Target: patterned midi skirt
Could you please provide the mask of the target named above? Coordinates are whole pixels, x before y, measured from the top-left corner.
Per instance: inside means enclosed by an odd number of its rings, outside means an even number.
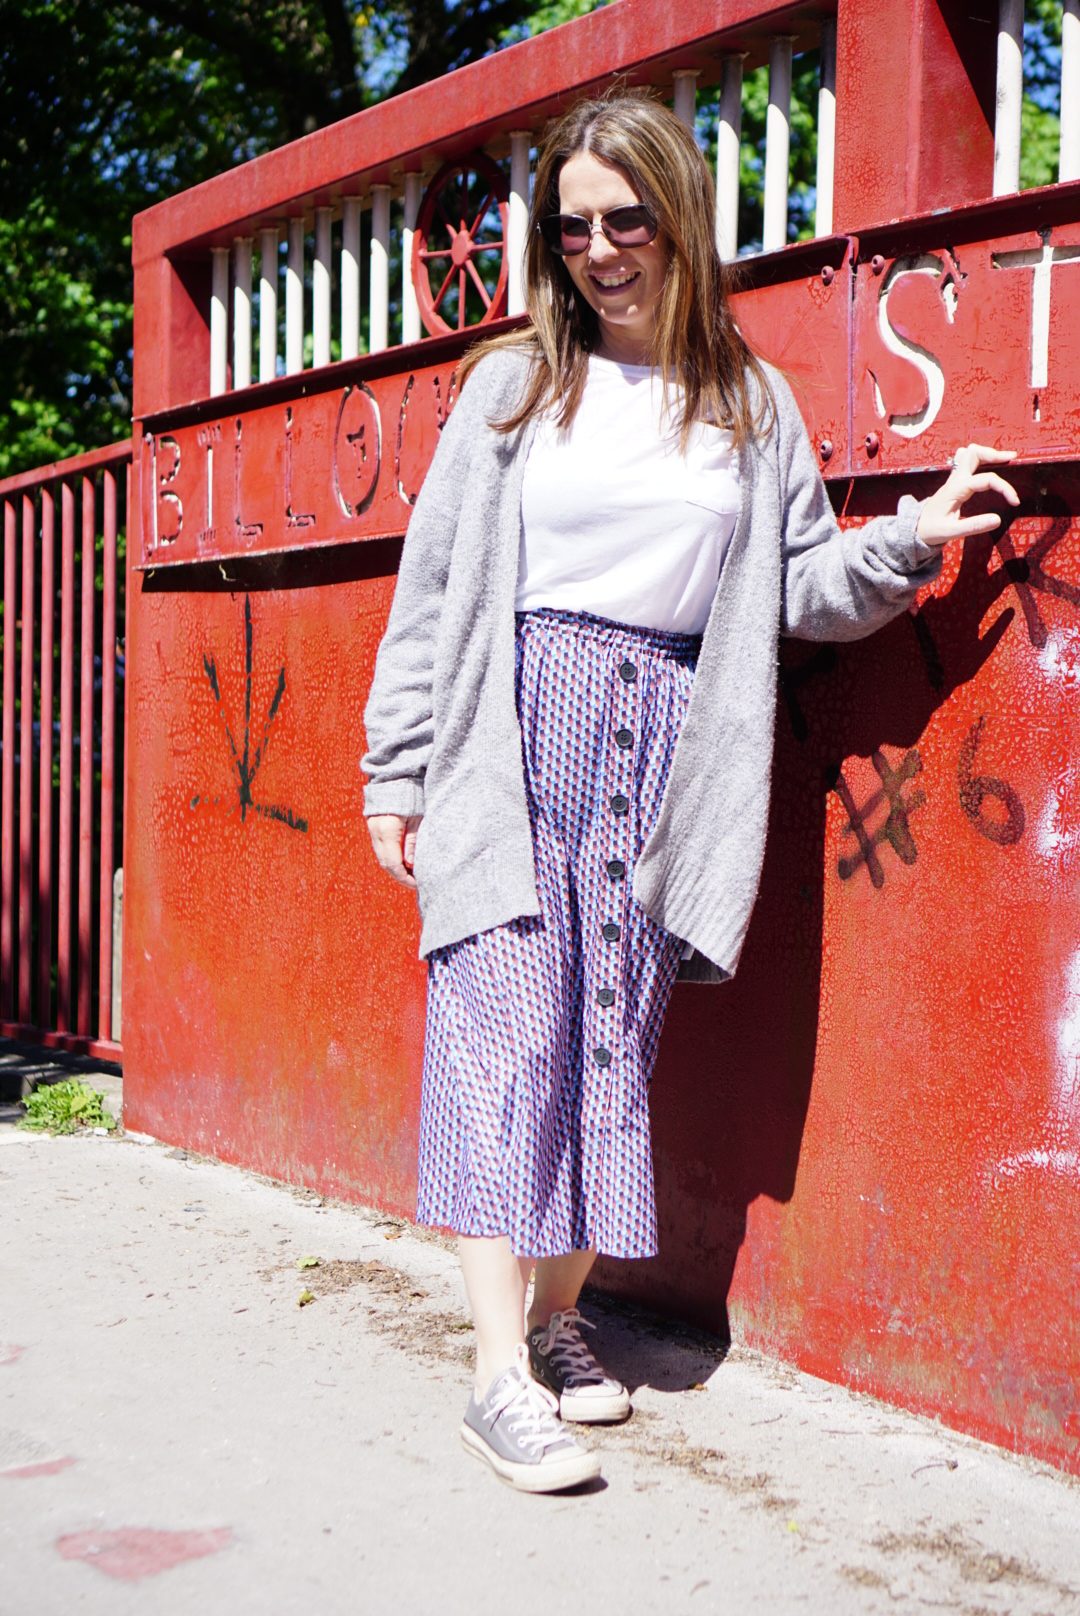
[[[674,748],[689,699],[700,638],[616,623],[592,615],[545,609],[518,615],[516,692],[541,915],[517,919],[433,952],[429,958],[428,1002],[421,1112],[418,1221],[475,1236],[509,1236],[514,1253],[539,1258],[590,1248],[612,1256],[643,1257],[657,1252],[648,1093],[661,1027],[684,944],[651,920],[630,893],[634,864],[656,820]]]

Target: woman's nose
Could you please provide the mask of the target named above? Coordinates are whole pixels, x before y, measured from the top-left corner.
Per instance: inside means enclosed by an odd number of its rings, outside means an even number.
[[[613,256],[617,256],[619,250],[610,242],[604,234],[599,221],[594,221],[592,228],[589,250],[589,259],[593,262],[602,262]]]

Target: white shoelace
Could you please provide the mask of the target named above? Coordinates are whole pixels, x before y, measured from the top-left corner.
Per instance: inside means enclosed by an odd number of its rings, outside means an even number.
[[[537,1348],[542,1355],[550,1358],[556,1369],[565,1375],[570,1385],[602,1385],[611,1381],[580,1335],[581,1326],[594,1330],[594,1325],[582,1316],[576,1308],[553,1313],[543,1334],[537,1339]]]
[[[521,1346],[517,1360],[522,1379],[509,1378],[497,1400],[489,1406],[488,1414],[493,1420],[504,1415],[506,1427],[531,1456],[538,1456],[551,1446],[565,1440],[565,1433],[557,1420],[558,1400],[547,1390],[529,1377],[527,1366],[527,1350]]]

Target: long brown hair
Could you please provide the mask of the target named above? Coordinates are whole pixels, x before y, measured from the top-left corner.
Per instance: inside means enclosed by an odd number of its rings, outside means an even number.
[[[584,151],[624,171],[642,200],[653,210],[670,249],[667,271],[657,308],[652,359],[667,392],[682,387],[682,406],[676,415],[684,448],[694,421],[707,420],[730,427],[737,448],[762,430],[772,411],[771,393],[761,367],[735,325],[728,302],[731,272],[721,260],[715,242],[715,196],[712,176],[691,132],[673,112],[647,92],[620,90],[600,98],[579,101],[549,127],[540,150],[531,205],[524,273],[528,326],[477,345],[462,362],[461,380],[488,351],[524,346],[535,358],[522,400],[510,417],[493,423],[497,430],[511,433],[537,413],[551,409],[560,425],[569,426],[578,408],[586,380],[588,359],[599,343],[598,317],[574,286],[562,260],[547,247],[537,227],[539,218],[559,211],[559,176],[566,161]]]

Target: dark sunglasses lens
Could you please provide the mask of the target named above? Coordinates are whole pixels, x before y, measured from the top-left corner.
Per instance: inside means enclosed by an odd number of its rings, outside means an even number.
[[[562,256],[573,255],[585,249],[589,245],[590,233],[588,221],[579,215],[548,215],[539,221],[539,227],[544,240],[552,251]]]
[[[657,221],[647,206],[641,204],[617,208],[604,215],[602,222],[605,234],[613,244],[622,247],[639,247],[650,243],[657,234]]]

